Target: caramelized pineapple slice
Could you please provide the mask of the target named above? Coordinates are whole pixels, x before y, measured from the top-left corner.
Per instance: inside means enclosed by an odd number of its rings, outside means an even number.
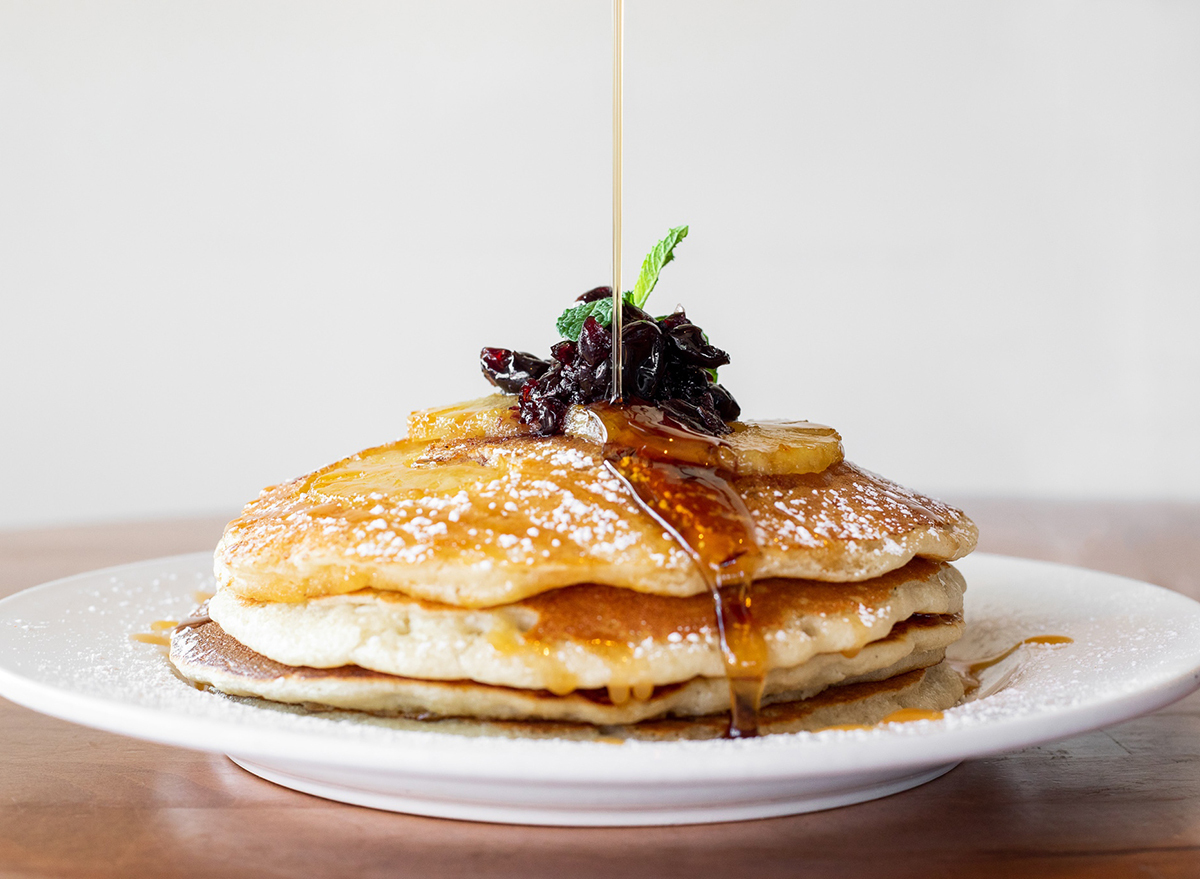
[[[336,503],[342,500],[362,500],[381,492],[391,497],[422,496],[446,492],[452,493],[463,486],[495,475],[482,465],[468,460],[441,462],[435,467],[420,466],[430,443],[424,441],[403,440],[387,445],[368,449],[312,475],[304,489],[315,498]]]
[[[531,429],[518,421],[515,409],[517,399],[514,395],[494,394],[482,398],[441,408],[415,411],[408,417],[409,439],[423,441],[474,438],[499,438],[528,435],[532,433]]]
[[[732,471],[737,476],[799,474],[820,472],[844,458],[840,435],[831,427],[804,421],[733,422],[732,433],[723,437],[716,437],[684,431],[644,429],[627,420],[626,413],[639,407],[612,407],[605,404],[594,404],[590,406],[572,406],[564,422],[564,433],[600,444],[611,442],[618,446],[639,446],[644,439],[649,447],[642,454]]]
[[[842,460],[844,456],[840,435],[831,427],[805,421],[764,421],[760,422],[736,422],[731,425],[733,433],[725,438],[734,453],[736,475],[778,475],[822,472],[828,467]]]
[[[798,474],[820,472],[844,458],[840,436],[834,428],[804,421],[733,422],[731,434],[720,438],[692,435],[672,444],[678,458],[693,463],[723,467],[740,476]],[[409,440],[424,442],[472,438],[499,438],[530,435],[532,431],[516,419],[516,396],[498,394],[451,406],[415,412],[409,418]],[[564,422],[565,434],[599,444],[606,443],[616,423],[602,412],[608,407],[573,406]]]

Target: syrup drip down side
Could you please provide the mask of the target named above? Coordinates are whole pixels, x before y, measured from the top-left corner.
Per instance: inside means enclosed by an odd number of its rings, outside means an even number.
[[[690,555],[710,587],[730,691],[730,737],[749,737],[757,734],[758,714],[767,668],[767,648],[760,630],[753,621],[750,590],[761,554],[752,520],[742,500],[716,464],[727,449],[719,439],[692,433],[649,406],[599,407],[598,416],[604,424],[607,437],[604,447],[605,464],[626,483],[644,511],[658,521]],[[705,463],[682,463],[680,455]]]

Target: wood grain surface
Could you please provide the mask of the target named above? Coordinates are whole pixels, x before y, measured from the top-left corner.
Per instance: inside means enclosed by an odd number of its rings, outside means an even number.
[[[53,720],[0,700],[0,876],[251,876],[776,877],[914,877],[961,876],[1200,877],[1200,697],[1199,693],[1155,714],[1065,741],[964,764],[935,782],[889,798],[814,814],[733,824],[639,829],[569,829],[513,827],[404,816],[334,803],[274,786],[242,771],[223,757],[145,743]],[[1060,503],[958,499],[982,527],[981,550],[1066,562],[1145,579],[1200,599],[1200,505]],[[210,548],[220,533],[222,518],[0,532],[0,596],[61,576],[135,560]]]

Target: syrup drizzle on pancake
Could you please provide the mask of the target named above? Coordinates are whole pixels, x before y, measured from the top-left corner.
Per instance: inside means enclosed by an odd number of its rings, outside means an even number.
[[[756,735],[768,653],[764,638],[752,619],[750,590],[761,554],[752,519],[741,498],[724,475],[722,463],[728,460],[728,445],[716,437],[695,433],[678,425],[659,409],[637,403],[619,407],[598,405],[591,408],[605,430],[604,456],[607,467],[629,487],[640,504],[691,556],[707,582],[713,598],[726,673],[730,686],[731,716],[728,736],[736,738]]]
[[[887,715],[874,724],[842,724],[826,727],[819,731],[834,730],[871,730],[885,725],[923,721],[934,721],[944,719],[944,711],[916,708],[902,708]]]

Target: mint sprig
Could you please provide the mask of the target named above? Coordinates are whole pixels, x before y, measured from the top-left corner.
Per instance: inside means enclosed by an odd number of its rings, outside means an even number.
[[[613,304],[611,296],[590,302],[580,303],[564,311],[558,318],[556,322],[556,328],[562,337],[574,341],[578,341],[584,324],[589,316],[594,316],[600,325],[607,326],[611,324],[613,309]],[[629,302],[629,294],[625,293],[625,301]]]
[[[656,285],[661,270],[674,259],[674,248],[689,234],[687,225],[671,229],[663,239],[657,243],[643,261],[634,289],[623,293],[623,302],[642,308]],[[561,336],[572,341],[578,341],[587,318],[592,316],[603,326],[611,326],[613,305],[611,296],[590,302],[580,303],[565,310],[556,320],[556,327]]]
[[[631,293],[626,293],[627,301],[639,308],[643,308],[656,284],[661,270],[674,259],[674,249],[687,235],[689,230],[686,225],[670,229],[665,238],[658,242],[643,261],[638,278]]]

